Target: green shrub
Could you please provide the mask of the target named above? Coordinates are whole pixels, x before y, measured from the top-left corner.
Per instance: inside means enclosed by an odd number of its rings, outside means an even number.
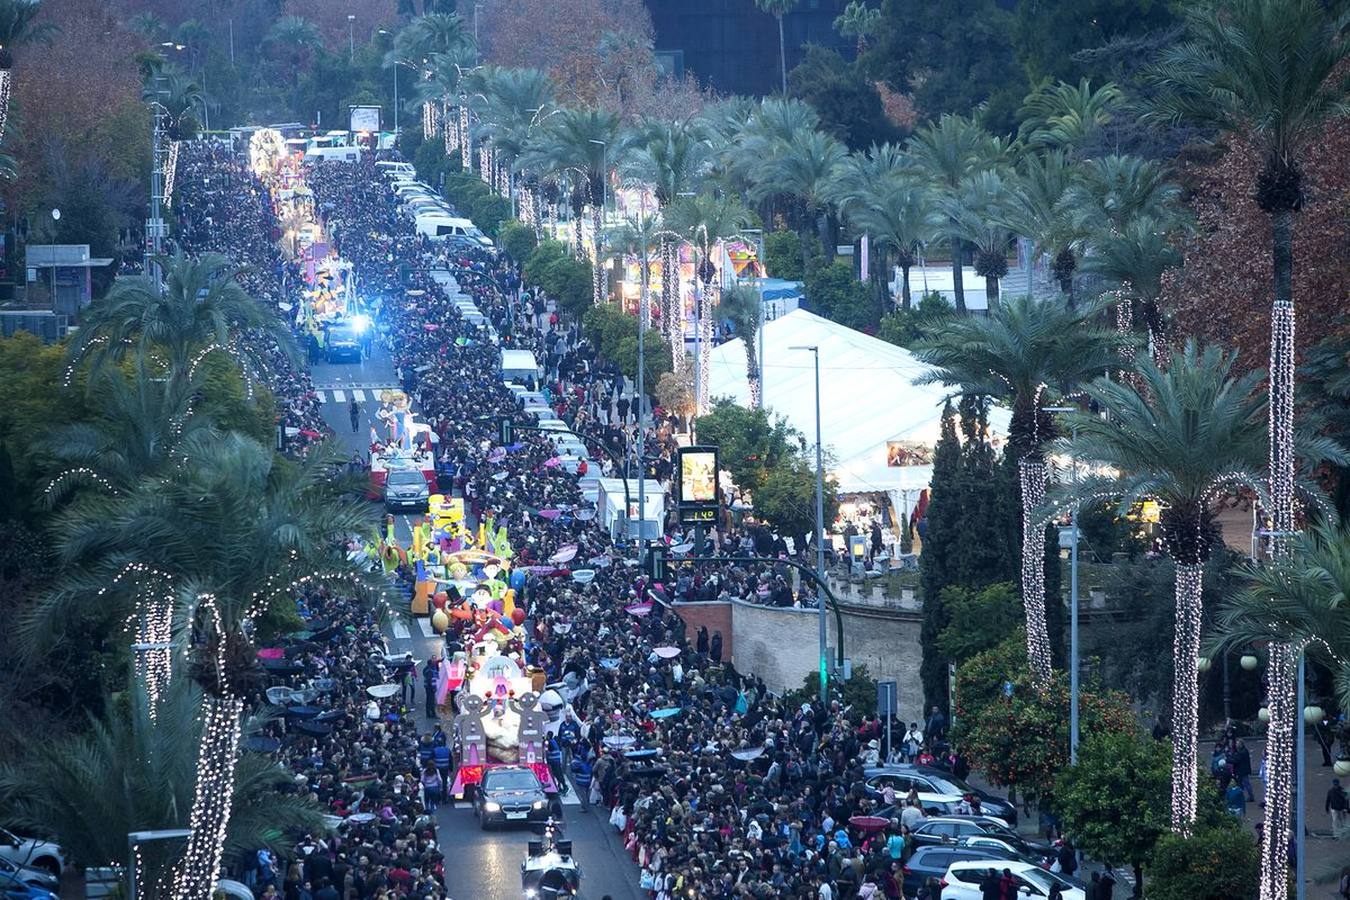
[[[795,232],[788,230],[779,230],[767,234],[764,241],[765,253],[765,267],[769,277],[800,281],[804,276],[802,251],[800,238]]]
[[[1226,900],[1257,897],[1260,871],[1260,852],[1252,835],[1238,826],[1235,819],[1233,825],[1197,829],[1191,836],[1168,834],[1158,840],[1153,855],[1148,896],[1151,900]],[[1155,802],[1165,802],[1166,797],[1155,798]]]
[[[878,319],[878,311],[868,286],[856,277],[849,262],[835,261],[816,270],[808,275],[805,281],[805,294],[809,305],[821,315],[847,327],[862,331],[876,326]]]

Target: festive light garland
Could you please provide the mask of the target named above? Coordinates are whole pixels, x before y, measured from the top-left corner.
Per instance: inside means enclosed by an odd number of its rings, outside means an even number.
[[[1021,584],[1026,615],[1028,660],[1033,677],[1039,686],[1047,685],[1051,674],[1051,655],[1047,621],[1044,562],[1044,525],[1038,526],[1034,512],[1045,504],[1048,469],[1042,457],[1027,455],[1017,461],[1022,502],[1023,529],[1021,555]]]
[[[699,395],[696,407],[697,415],[702,415],[709,408],[711,352],[713,348],[713,328],[712,313],[713,305],[711,295],[714,289],[713,284],[707,284],[701,293],[701,307],[698,325],[700,349],[699,360]]]
[[[7,120],[7,116],[10,100],[12,77],[12,71],[8,69],[0,69],[0,138],[3,138]]]
[[[438,136],[441,123],[440,106],[438,101],[433,100],[422,103],[422,124],[425,138],[429,139]]]
[[[210,594],[200,594],[197,608],[208,612],[217,645],[213,661],[218,695],[207,693],[202,702],[202,734],[198,753],[197,778],[189,821],[191,832],[175,881],[174,896],[180,900],[211,900],[221,866],[234,793],[236,756],[241,735],[242,700],[233,694],[227,681],[224,660],[226,635],[216,598]]]
[[[1173,699],[1173,737],[1171,825],[1175,832],[1189,834],[1195,819],[1197,804],[1198,676],[1198,661],[1202,606],[1203,564],[1177,561],[1175,579],[1175,634],[1173,651],[1176,695]]]
[[[166,206],[171,206],[175,183],[175,177],[182,141],[172,140],[169,145],[164,166],[164,172],[163,201]]]
[[[1294,748],[1298,728],[1302,727],[1297,701],[1296,667],[1298,655],[1287,644],[1273,643],[1269,646],[1268,703],[1271,718],[1267,738],[1267,780],[1265,821],[1261,852],[1260,900],[1283,900],[1287,896],[1289,840],[1295,763]],[[1292,302],[1278,299],[1272,306],[1271,325],[1269,407],[1269,491],[1271,506],[1271,537],[1269,548],[1273,558],[1285,554],[1287,539],[1295,530],[1294,491],[1294,436],[1295,312]],[[1306,803],[1306,797],[1299,796],[1299,802]]]
[[[461,155],[461,168],[467,171],[472,168],[472,152],[470,111],[462,95],[459,110],[459,135]]]

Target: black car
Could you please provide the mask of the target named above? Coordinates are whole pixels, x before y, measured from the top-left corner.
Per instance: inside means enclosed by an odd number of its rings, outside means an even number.
[[[972,795],[979,798],[983,813],[1003,820],[1015,829],[1018,819],[1017,807],[1006,799],[974,787],[948,771],[933,767],[902,764],[869,768],[864,771],[865,791],[875,799],[882,797],[882,788],[888,783],[893,787],[896,798],[902,798],[914,787],[921,793],[952,795]]]
[[[987,836],[998,838],[1016,852],[1037,861],[1054,856],[1054,848],[1044,843],[1028,841],[1015,831],[987,817],[967,816],[942,816],[925,819],[911,831],[915,846],[954,845],[966,837]]]
[[[502,766],[486,770],[475,792],[474,810],[482,828],[486,830],[495,824],[510,824],[516,822],[531,824],[547,822],[550,816],[548,797],[535,773],[526,766]]]
[[[955,846],[919,846],[903,868],[903,888],[906,896],[914,896],[929,878],[942,879],[952,862],[986,860],[1008,860],[1020,858],[1015,854],[1003,853],[994,848]]]
[[[362,354],[362,340],[355,327],[348,324],[341,324],[330,327],[327,332],[325,344],[325,356],[327,362],[332,363],[347,360],[360,362]]]

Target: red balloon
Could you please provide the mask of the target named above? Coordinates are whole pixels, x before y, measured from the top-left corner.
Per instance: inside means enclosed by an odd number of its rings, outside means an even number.
[[[448,594],[442,591],[436,593],[433,599],[433,604],[436,609],[441,610],[445,609],[448,599]]]
[[[523,624],[526,618],[526,611],[520,607],[514,607],[511,613],[511,619],[515,626],[519,626]]]

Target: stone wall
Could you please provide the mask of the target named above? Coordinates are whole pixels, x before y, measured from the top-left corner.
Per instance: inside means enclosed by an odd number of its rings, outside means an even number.
[[[728,603],[676,603],[675,608],[687,624],[690,640],[701,624],[724,633],[724,658],[730,658],[739,671],[760,676],[772,691],[799,689],[807,676],[818,668],[818,621],[816,611],[770,607],[735,601]],[[922,691],[920,679],[920,616],[916,610],[842,603],[845,654],[855,666],[865,666],[872,678],[897,681],[899,714],[916,720],[922,711]],[[832,651],[837,645],[836,619],[832,610],[827,610],[827,642]]]

